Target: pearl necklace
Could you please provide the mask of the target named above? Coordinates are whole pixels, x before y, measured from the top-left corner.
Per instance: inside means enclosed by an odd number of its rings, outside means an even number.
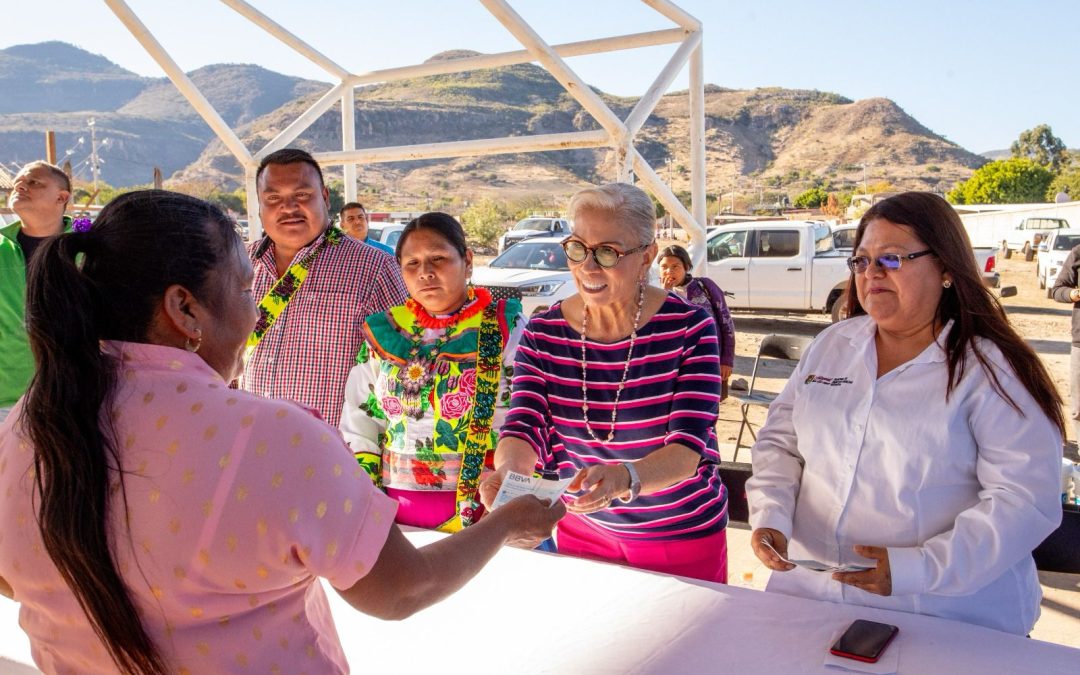
[[[589,311],[589,306],[584,304],[581,332],[581,355],[583,407],[582,412],[586,430],[593,439],[598,442],[609,443],[614,439],[618,404],[627,379],[644,303],[645,285],[643,282],[639,287],[638,301],[625,364],[612,409],[610,429],[606,439],[602,441],[595,433],[591,427],[588,417],[587,383],[586,334]]]

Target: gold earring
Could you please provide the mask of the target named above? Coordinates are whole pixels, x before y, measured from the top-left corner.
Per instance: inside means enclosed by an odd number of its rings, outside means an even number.
[[[952,284],[951,280],[945,280],[942,285],[943,285],[943,288],[947,289],[951,288]]]
[[[196,327],[194,330],[195,334],[194,340],[190,337],[185,340],[185,349],[190,352],[194,353],[198,352],[202,342],[202,335],[201,328]]]

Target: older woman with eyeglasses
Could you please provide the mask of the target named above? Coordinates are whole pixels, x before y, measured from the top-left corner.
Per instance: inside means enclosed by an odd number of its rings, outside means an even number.
[[[768,588],[790,594],[939,616],[1019,634],[1029,633],[1039,613],[1041,592],[1031,552],[1060,521],[1059,475],[1064,425],[1060,398],[1039,358],[1011,327],[1001,306],[984,286],[963,225],[950,205],[932,193],[909,192],[881,201],[864,214],[857,231],[848,292],[850,318],[821,332],[774,403],[752,450],[753,476],[747,484],[754,554],[773,571]],[[788,559],[817,560],[830,565],[863,565],[866,569],[823,573],[792,565]]]
[[[561,553],[617,562],[641,568],[719,582],[726,581],[727,494],[718,474],[719,457],[715,432],[721,387],[717,326],[705,310],[648,284],[648,269],[657,251],[653,235],[656,211],[648,195],[628,184],[611,184],[578,192],[569,203],[575,231],[563,244],[579,292],[534,318],[527,325],[516,356],[512,399],[495,454],[496,472],[481,485],[482,500],[490,504],[507,471],[530,475],[536,469],[571,480],[566,516],[557,526],[556,543]]]

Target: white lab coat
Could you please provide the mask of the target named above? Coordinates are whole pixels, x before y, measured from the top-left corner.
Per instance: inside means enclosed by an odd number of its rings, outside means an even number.
[[[832,580],[831,575],[799,569],[772,573],[768,589],[801,596],[941,616],[1020,634],[1029,633],[1038,617],[1041,592],[1031,552],[1060,523],[1060,433],[1034,402],[992,342],[979,339],[978,346],[995,366],[999,383],[1024,413],[1017,412],[996,391],[971,351],[963,378],[946,401],[947,367],[943,345],[951,323],[923,353],[878,379],[874,322],[864,315],[827,328],[811,345],[775,403],[752,451],[754,475],[747,485],[752,527],[775,528],[790,539],[789,558],[839,563],[867,561],[852,553],[856,544],[888,547],[893,595],[884,598]]]

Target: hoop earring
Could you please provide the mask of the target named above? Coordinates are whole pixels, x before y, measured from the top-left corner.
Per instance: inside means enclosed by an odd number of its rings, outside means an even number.
[[[194,330],[195,334],[194,340],[190,337],[185,339],[185,349],[192,353],[197,353],[201,346],[203,337],[202,336],[201,328],[196,327]]]

